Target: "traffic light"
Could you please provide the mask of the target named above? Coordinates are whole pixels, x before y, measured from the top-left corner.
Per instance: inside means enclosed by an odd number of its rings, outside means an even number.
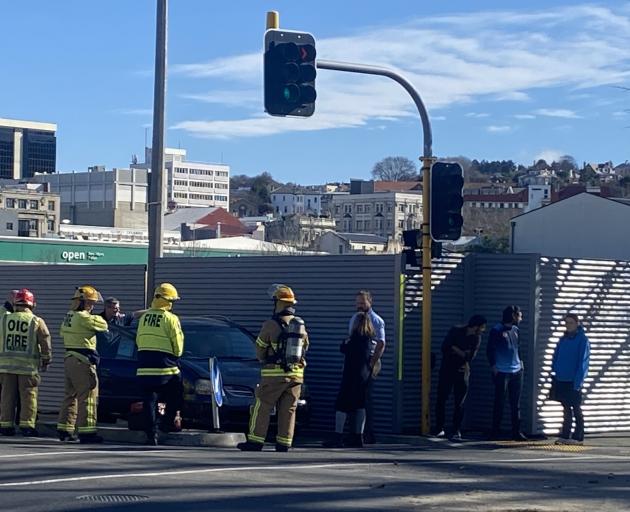
[[[310,34],[283,30],[271,29],[266,31],[265,36],[264,71],[264,105],[266,113],[276,116],[290,116],[309,117],[314,113],[316,96],[315,82],[316,74],[316,57],[315,38]]]
[[[463,205],[463,188],[464,182],[463,169],[459,163],[435,162],[431,168],[430,201],[430,228],[432,239],[436,241],[455,240],[460,239],[463,223],[462,209]]]

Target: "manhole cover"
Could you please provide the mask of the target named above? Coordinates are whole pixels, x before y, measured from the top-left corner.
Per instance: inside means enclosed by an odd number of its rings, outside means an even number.
[[[102,495],[83,495],[76,498],[78,500],[91,502],[106,503],[126,503],[143,501],[149,499],[149,496],[139,495],[117,494],[106,494]]]

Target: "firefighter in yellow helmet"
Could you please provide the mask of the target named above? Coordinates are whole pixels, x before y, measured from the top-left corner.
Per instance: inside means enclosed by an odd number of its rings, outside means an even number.
[[[92,286],[84,285],[76,288],[71,302],[71,306],[61,326],[60,331],[66,352],[64,362],[64,398],[58,418],[57,433],[61,441],[75,441],[75,423],[81,443],[100,443],[104,440],[97,434],[97,411],[98,389],[97,367],[99,356],[96,350],[96,333],[108,331],[108,324],[101,316],[91,314],[96,302],[102,302],[101,294]]]
[[[39,370],[45,371],[51,361],[51,336],[44,320],[34,315],[32,310],[35,306],[35,297],[31,291],[24,288],[15,293],[13,303],[13,312],[0,316],[0,381],[2,385],[2,391],[0,407],[0,434],[11,436],[15,434],[14,424],[15,420],[17,395],[19,394],[21,404],[19,425],[22,436],[29,437],[38,436],[35,426],[37,407],[38,386],[40,382]]]
[[[183,353],[184,337],[178,317],[171,312],[174,302],[180,299],[176,289],[171,283],[163,283],[156,287],[150,308],[140,316],[136,339],[138,350],[138,368],[137,373],[144,393],[143,410],[145,414],[145,429],[148,445],[158,445],[158,438],[156,416],[158,396],[166,402],[165,414],[159,428],[163,432],[175,431],[174,421],[177,411],[182,409],[183,389],[179,365],[179,359]]]
[[[256,341],[256,356],[263,364],[260,383],[256,390],[255,401],[250,410],[249,430],[246,442],[236,445],[242,451],[261,451],[265,442],[272,409],[277,408],[277,421],[276,452],[287,452],[292,445],[297,405],[303,381],[305,363],[304,354],[308,348],[309,341],[303,320],[295,315],[295,305],[297,301],[291,288],[285,285],[273,285],[268,292],[274,303],[274,310],[272,318],[264,322]]]

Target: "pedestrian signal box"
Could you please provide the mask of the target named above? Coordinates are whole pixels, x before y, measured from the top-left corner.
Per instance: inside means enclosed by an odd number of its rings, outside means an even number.
[[[436,241],[454,241],[461,237],[463,222],[462,210],[463,204],[463,188],[464,182],[463,169],[459,163],[435,162],[431,169],[430,200],[430,230],[432,239]]]
[[[289,116],[308,117],[313,115],[315,108],[315,101],[317,96],[315,87],[316,71],[316,50],[314,37],[308,33],[274,29],[270,29],[265,32],[264,73],[264,108],[268,114],[276,116]]]

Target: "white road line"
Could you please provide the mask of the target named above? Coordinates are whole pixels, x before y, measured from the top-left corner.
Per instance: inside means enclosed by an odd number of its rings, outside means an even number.
[[[233,467],[227,467],[200,469],[137,473],[121,473],[98,475],[15,482],[0,483],[0,487],[19,487],[23,486],[73,482],[112,479],[156,477],[175,476],[193,474],[252,471],[270,470],[281,471],[290,471],[298,469],[347,468],[393,465],[395,461],[390,462],[335,463],[295,465],[251,466]],[[586,462],[598,459],[629,460],[623,456],[607,456],[603,455],[569,456],[521,459],[502,459],[494,460],[490,459],[478,460],[430,460],[422,461],[418,464],[409,464],[404,460],[396,461],[399,466],[414,465],[450,464],[464,466],[477,464],[524,463],[532,463],[566,461],[581,461]]]
[[[151,454],[156,454],[161,455],[165,454],[186,452],[187,450],[177,449],[179,450],[129,450],[119,451],[97,450],[84,450],[68,451],[50,452],[32,453],[14,454],[0,455],[0,459],[9,458],[14,458],[19,459],[29,457],[44,457],[66,455],[89,454],[104,454],[110,456],[116,454],[136,454],[140,455]]]
[[[297,465],[267,466],[254,466],[236,467],[183,470],[143,473],[124,473],[63,478],[5,483],[1,483],[0,487],[12,487],[58,483],[111,479],[152,477],[173,476],[192,474],[223,472],[257,471],[266,470],[274,470],[283,471],[299,469],[310,469],[333,468],[355,467],[385,465],[393,465],[389,463],[344,463]]]

